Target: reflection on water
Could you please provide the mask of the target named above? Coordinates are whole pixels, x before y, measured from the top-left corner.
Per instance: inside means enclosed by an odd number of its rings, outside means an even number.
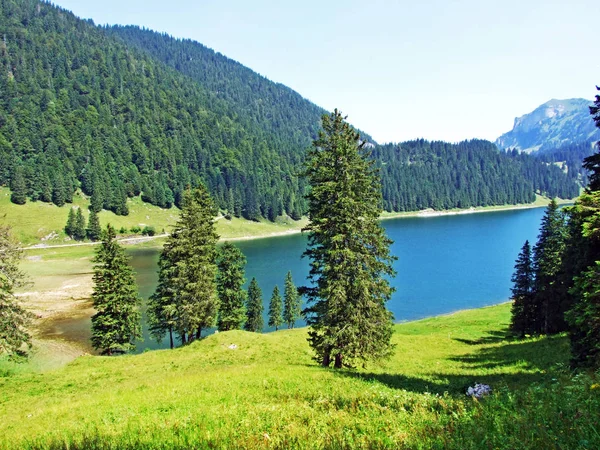
[[[91,346],[91,315],[94,312],[90,310],[84,315],[80,315],[72,317],[64,317],[54,318],[51,320],[47,320],[40,325],[40,336],[47,339],[71,342],[76,344],[84,350],[90,353],[94,352]]]

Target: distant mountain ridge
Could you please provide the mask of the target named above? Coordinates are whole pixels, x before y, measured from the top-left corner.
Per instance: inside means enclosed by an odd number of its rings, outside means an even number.
[[[553,99],[543,104],[528,114],[515,118],[513,129],[499,137],[495,142],[500,149],[516,149],[526,152],[534,152],[541,150],[560,147],[571,144],[600,140],[600,131],[596,128],[587,108],[593,103],[589,100],[577,98],[563,100]]]

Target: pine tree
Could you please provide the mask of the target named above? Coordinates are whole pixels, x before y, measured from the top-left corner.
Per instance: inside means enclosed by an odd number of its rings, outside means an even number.
[[[262,315],[263,311],[263,305],[262,292],[255,278],[252,278],[248,289],[246,313],[246,322],[243,328],[248,331],[261,333],[263,328],[264,324]]]
[[[138,294],[133,271],[124,252],[123,248],[117,243],[115,229],[109,224],[102,234],[102,244],[98,247],[94,261],[93,289],[92,296],[94,308],[97,312],[92,318],[92,344],[94,348],[100,350],[102,354],[109,355],[126,352],[135,348],[135,340],[141,338],[140,317],[139,309],[141,300]]]
[[[245,307],[244,303],[246,296],[245,292],[242,287],[245,282],[244,273],[244,267],[246,263],[246,258],[239,249],[229,242],[225,242],[220,249],[217,261],[217,266],[218,270],[216,279],[217,291],[220,303],[218,323],[218,327],[219,331],[226,331],[236,329],[240,329],[245,319]]]
[[[565,315],[570,328],[569,333],[571,348],[571,366],[576,367],[591,367],[595,369],[600,368],[600,246],[600,140],[597,144],[598,151],[584,160],[584,168],[589,171],[589,182],[586,191],[569,211],[571,228],[576,228],[570,232],[566,254],[567,272],[574,273],[581,269],[579,276],[574,277],[574,285],[570,291],[572,304],[571,308]],[[597,127],[600,128],[600,95],[596,95],[594,105],[590,109],[590,113]]]
[[[597,144],[599,151],[584,159],[583,167],[590,172],[588,176],[589,181],[588,190],[592,191],[596,191],[600,190],[600,140]],[[594,120],[596,127],[600,128],[600,95],[596,95],[595,98],[594,105],[589,107],[592,118]],[[596,85],[596,89],[600,92],[600,87]]]
[[[533,308],[538,312],[534,328],[535,333],[548,334],[556,333],[566,330],[566,324],[564,317],[568,300],[561,295],[562,290],[559,283],[562,257],[565,249],[566,235],[566,227],[564,216],[560,210],[555,199],[551,199],[541,223],[540,232],[536,244],[533,249],[533,264],[535,275],[535,293],[533,299]]]
[[[69,208],[69,210],[68,217],[66,225],[64,229],[65,233],[72,238],[73,238],[75,234],[76,224],[76,216],[74,208]]]
[[[183,345],[200,336],[202,329],[214,326],[217,317],[219,305],[216,293],[216,247],[219,237],[215,230],[214,218],[218,211],[206,188],[202,184],[194,190],[185,192],[180,216],[164,246],[159,259],[159,278],[157,288],[149,302],[148,311],[151,333],[160,341],[168,331],[173,346],[173,333],[177,333]]]
[[[22,168],[19,166],[15,169],[15,173],[11,179],[10,190],[11,188],[11,202],[18,205],[22,205],[26,203],[27,188]]]
[[[576,279],[572,292],[578,299],[573,308],[566,313],[566,317],[571,328],[570,333],[572,361],[572,365],[576,367],[585,367],[600,368],[600,261],[596,261]]]
[[[15,296],[14,291],[18,288],[24,286],[26,278],[24,273],[19,270],[18,265],[22,255],[19,243],[12,237],[9,226],[0,226],[0,355],[6,354],[10,357],[27,355],[22,346],[31,347],[31,337],[28,328],[32,315],[23,308]]]
[[[307,155],[305,174],[312,188],[307,196],[309,204],[309,224],[304,230],[309,232],[308,247],[304,254],[311,259],[309,276],[312,286],[302,288],[310,305],[305,311],[307,321],[310,326],[309,342],[321,364],[327,367],[335,358],[335,367],[350,366],[356,362],[386,357],[391,354],[392,316],[385,306],[393,291],[386,277],[394,275],[389,247],[391,243],[378,221],[382,208],[381,185],[375,163],[359,134],[348,124],[336,109],[332,114],[323,116],[322,130]]]
[[[75,225],[73,233],[73,238],[80,241],[85,239],[86,235],[86,223],[81,208],[78,208],[76,214]]]
[[[515,267],[515,271],[511,279],[513,286],[511,290],[513,303],[512,308],[511,331],[521,336],[533,333],[536,329],[535,325],[538,315],[533,302],[534,290],[534,276],[531,251],[529,241],[525,241],[516,261]]]
[[[284,308],[283,319],[289,328],[294,328],[296,322],[301,316],[301,297],[298,293],[298,290],[294,284],[291,272],[290,270],[286,275],[284,287]]]
[[[275,327],[276,332],[283,322],[282,314],[283,304],[279,289],[277,285],[274,288],[270,301],[268,315],[269,319],[268,324],[271,327]]]
[[[97,213],[93,209],[90,213],[86,230],[86,237],[92,241],[96,241],[100,239],[102,230],[100,224],[99,218]]]

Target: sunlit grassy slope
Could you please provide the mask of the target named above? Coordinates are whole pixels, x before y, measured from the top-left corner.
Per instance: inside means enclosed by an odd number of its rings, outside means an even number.
[[[77,206],[81,207],[87,221],[89,200],[80,193],[75,195],[73,203],[59,207],[55,205],[42,202],[28,202],[24,205],[16,205],[10,202],[10,190],[5,187],[0,187],[0,224],[7,224],[11,226],[14,234],[24,245],[43,243],[50,245],[57,245],[74,243],[66,235],[63,230],[67,220],[69,208]],[[109,211],[103,211],[99,213],[100,222],[103,227],[110,222],[118,231],[123,227],[129,231],[133,226],[143,227],[148,226],[154,227],[157,233],[168,232],[179,216],[179,210],[174,207],[170,209],[164,209],[142,202],[140,198],[128,199],[129,216],[118,216]],[[297,230],[306,224],[306,220],[294,221],[286,217],[281,217],[273,223],[265,220],[257,222],[235,218],[228,220],[222,218],[216,222],[217,232],[224,238],[232,238],[265,236]]]
[[[568,347],[564,337],[511,340],[506,338],[509,304],[397,325],[393,339],[397,346],[394,357],[383,365],[342,371],[320,368],[312,362],[304,328],[257,335],[240,331],[219,333],[181,349],[150,352],[135,356],[112,357],[84,357],[56,372],[7,374],[0,378],[0,448],[127,448],[448,448],[465,449],[500,448],[600,448],[600,437],[596,431],[600,408],[600,389],[594,388],[594,376],[571,377],[565,367]],[[493,396],[477,401],[465,395],[465,388],[477,382],[490,384],[494,390]]]

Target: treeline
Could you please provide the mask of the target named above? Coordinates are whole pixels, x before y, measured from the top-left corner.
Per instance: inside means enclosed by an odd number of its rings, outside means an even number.
[[[541,150],[532,154],[537,159],[548,164],[558,164],[566,173],[568,177],[584,186],[587,184],[587,172],[583,166],[584,159],[590,156],[594,153],[594,144],[591,142],[580,142],[578,143],[568,144],[557,148]]]
[[[316,135],[322,110],[288,88],[270,81],[235,62],[195,42],[178,39],[133,27],[100,28],[48,3],[31,0],[0,0],[0,185],[10,185],[13,203],[24,204],[27,199],[62,204],[71,202],[78,187],[91,198],[91,211],[110,210],[120,215],[128,215],[127,198],[140,195],[144,201],[165,208],[181,206],[182,192],[189,186],[206,185],[221,213],[253,220],[287,214],[296,220],[306,213],[306,181],[299,177],[305,150]],[[575,183],[559,169],[522,155],[511,158],[496,150],[490,142],[472,141],[455,144],[421,141],[375,147],[374,155],[381,163],[384,205],[388,211],[449,208],[530,202],[534,192],[569,198],[577,194]]]
[[[579,194],[579,185],[573,180],[569,179],[559,167],[543,163],[529,155],[512,152],[500,152],[492,142],[481,140],[472,140],[454,144],[438,141],[433,142],[421,139],[397,144],[377,145],[373,150],[374,157],[381,164],[384,209],[388,211],[410,211],[428,208],[445,209],[534,202],[536,193],[564,198],[573,198]]]
[[[528,335],[553,334],[568,331],[570,336],[573,366],[583,366],[600,367],[600,295],[600,220],[600,151],[584,159],[583,168],[589,172],[589,183],[586,190],[573,206],[560,210],[554,200],[550,203],[543,218],[538,239],[532,251],[529,242],[525,242],[516,262],[512,288],[513,308],[511,329],[520,336]],[[600,96],[596,95],[594,106],[589,108],[596,124],[600,129]]]

